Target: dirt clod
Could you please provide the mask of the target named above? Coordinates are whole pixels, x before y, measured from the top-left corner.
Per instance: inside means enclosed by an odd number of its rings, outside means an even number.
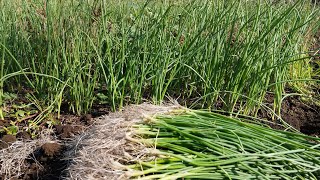
[[[60,139],[70,138],[71,137],[76,134],[77,134],[82,130],[80,126],[64,125],[57,125],[55,126],[56,132],[58,135]]]
[[[82,116],[80,120],[80,121],[85,123],[85,125],[93,124],[92,123],[92,115],[91,114],[87,114],[83,116]]]
[[[27,140],[31,140],[31,136],[28,132],[24,131],[17,133],[16,138],[18,139]]]
[[[25,171],[24,176],[22,179],[33,180],[31,179],[46,180],[50,180],[61,179],[64,173],[64,169],[67,167],[68,161],[63,158],[63,154],[66,149],[64,145],[56,142],[57,141],[53,141],[51,142],[47,142],[43,144],[40,148],[38,148],[32,152],[26,160],[25,163],[28,167]]]
[[[16,141],[16,137],[12,135],[5,135],[2,137],[2,141],[9,143],[15,142]]]
[[[16,141],[16,137],[12,135],[5,135],[1,138],[0,143],[0,149],[6,148],[10,146],[9,145]]]
[[[57,154],[58,154],[61,149],[61,145],[57,143],[45,143],[45,144],[41,146],[41,148],[44,152],[45,155],[48,156],[52,157],[53,156]]]

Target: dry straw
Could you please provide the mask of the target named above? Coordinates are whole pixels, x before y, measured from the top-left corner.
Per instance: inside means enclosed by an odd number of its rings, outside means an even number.
[[[144,159],[144,156],[150,153],[143,143],[136,143],[127,140],[128,134],[132,131],[131,126],[135,124],[143,121],[143,117],[152,115],[168,113],[182,106],[171,104],[160,106],[153,105],[146,103],[139,105],[134,105],[126,107],[123,111],[119,112],[111,113],[109,115],[98,118],[95,126],[88,131],[77,138],[72,145],[74,148],[68,153],[72,156],[76,156],[73,160],[74,163],[69,167],[69,179],[127,179],[125,172],[127,172],[126,167],[120,164],[132,164],[138,159]],[[149,155],[146,160],[151,160]]]
[[[36,165],[38,169],[42,169],[41,163],[37,163],[37,161],[32,155],[35,150],[39,147],[40,147],[44,144],[50,142],[52,142],[52,136],[49,135],[52,133],[49,129],[42,131],[38,139],[34,140],[26,141],[21,141],[19,140],[10,145],[8,148],[2,149],[0,151],[0,180],[2,175],[3,180],[19,178],[24,175],[25,171],[25,170],[29,168],[27,162],[26,164],[26,159],[33,159],[36,163]]]

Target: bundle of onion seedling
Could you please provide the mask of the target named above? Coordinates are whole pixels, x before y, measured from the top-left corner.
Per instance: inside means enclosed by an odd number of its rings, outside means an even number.
[[[272,129],[264,126],[245,122],[219,114],[204,111],[192,110],[177,110],[169,114],[150,117],[146,117],[144,122],[133,126],[133,131],[126,137],[130,142],[143,144],[147,149],[148,153],[138,159],[135,159],[133,164],[122,166],[127,170],[126,175],[131,178],[148,179],[316,179],[320,177],[320,138],[312,137],[301,134],[277,130]]]

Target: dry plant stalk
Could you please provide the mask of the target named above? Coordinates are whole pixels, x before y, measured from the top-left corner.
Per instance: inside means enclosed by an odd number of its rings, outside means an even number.
[[[127,140],[128,136],[132,130],[131,127],[132,125],[143,121],[144,116],[149,116],[168,113],[176,109],[181,108],[181,106],[176,104],[170,104],[158,106],[146,103],[139,105],[133,105],[126,107],[123,111],[112,113],[108,115],[97,118],[96,123],[98,123],[85,133],[77,137],[77,138],[72,145],[73,149],[69,154],[74,157],[73,162],[68,169],[69,173],[68,179],[127,179],[126,173],[127,169],[122,164],[131,164],[138,159],[144,159],[145,154],[149,154],[147,158],[150,158],[149,149],[141,143],[135,143],[129,140]]]

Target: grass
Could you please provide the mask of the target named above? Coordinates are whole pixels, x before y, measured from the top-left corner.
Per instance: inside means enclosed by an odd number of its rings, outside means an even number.
[[[311,137],[296,133],[275,130],[255,124],[249,123],[218,114],[199,110],[180,110],[174,110],[171,114],[146,117],[145,122],[133,126],[133,131],[127,139],[133,143],[144,144],[149,150],[147,154],[134,159],[133,165],[126,165],[125,168],[118,164],[119,168],[125,169],[129,177],[135,179],[244,179],[318,179],[320,171],[320,154],[319,138]]]
[[[222,102],[224,110],[231,112],[238,111],[243,114],[255,115],[263,102],[266,93],[273,93],[275,97],[274,111],[279,114],[281,101],[285,94],[284,87],[294,87],[298,93],[310,95],[310,87],[320,82],[312,78],[313,71],[310,66],[308,48],[312,36],[319,28],[319,8],[308,1],[280,2],[263,0],[257,1],[210,0],[204,1],[197,0],[163,1],[140,1],[136,0],[120,1],[113,0],[85,1],[74,0],[62,1],[15,1],[0,1],[1,12],[0,27],[1,51],[0,82],[0,107],[7,106],[2,99],[4,92],[14,92],[18,89],[28,89],[32,95],[32,102],[39,105],[44,112],[33,122],[37,124],[48,114],[61,111],[61,106],[67,106],[71,112],[78,114],[88,113],[94,103],[106,102],[114,111],[128,103],[139,103],[147,99],[151,100],[155,103],[161,103],[167,96],[178,97],[182,99],[196,99],[196,107],[213,108],[216,102]],[[3,109],[0,109],[0,119],[4,118]]]

